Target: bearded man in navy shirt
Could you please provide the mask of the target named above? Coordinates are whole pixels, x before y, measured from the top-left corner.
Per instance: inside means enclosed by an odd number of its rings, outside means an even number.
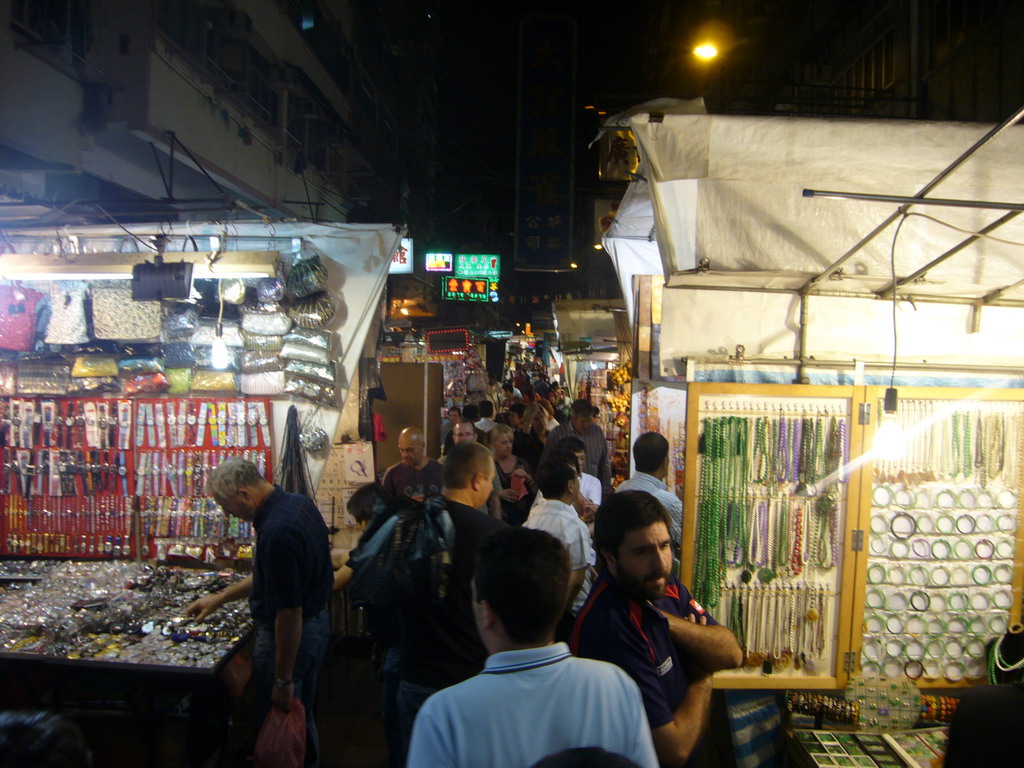
[[[615,663],[634,679],[640,688],[660,765],[690,768],[696,764],[702,736],[709,720],[712,672],[737,667],[742,663],[742,652],[731,630],[719,625],[690,595],[687,589],[671,574],[672,554],[668,514],[655,497],[645,491],[624,491],[608,496],[595,517],[595,547],[606,561],[606,568],[593,586],[573,628],[572,649],[577,655]]]

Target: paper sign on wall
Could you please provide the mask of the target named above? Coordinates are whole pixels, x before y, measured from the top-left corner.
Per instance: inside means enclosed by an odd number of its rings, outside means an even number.
[[[341,446],[343,453],[343,477],[346,485],[361,485],[376,480],[373,458],[372,445],[368,442],[355,442]]]

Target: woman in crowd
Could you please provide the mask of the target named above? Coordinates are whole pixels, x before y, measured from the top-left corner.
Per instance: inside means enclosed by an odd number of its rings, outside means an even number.
[[[511,428],[501,423],[492,428],[488,436],[493,451],[497,477],[502,487],[499,496],[505,521],[510,525],[521,525],[527,517],[536,489],[531,473],[532,469],[523,460],[512,453],[513,441],[513,432]]]
[[[538,464],[547,439],[546,414],[539,405],[533,403],[526,407],[519,425],[519,434],[515,434],[514,445],[514,453],[528,464],[531,468],[535,468]]]

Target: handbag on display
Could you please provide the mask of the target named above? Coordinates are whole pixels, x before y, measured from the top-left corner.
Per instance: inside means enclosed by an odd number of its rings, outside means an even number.
[[[257,373],[243,373],[240,377],[240,386],[243,394],[253,396],[277,396],[284,393],[284,387],[285,375],[283,371],[265,371]]]
[[[86,284],[78,282],[53,282],[50,287],[50,316],[44,341],[48,344],[66,345],[81,344],[89,341],[85,311],[85,300]]]
[[[161,306],[160,301],[133,301],[130,286],[107,286],[93,285],[92,290],[92,314],[94,335],[97,339],[149,341],[159,339],[162,325]]]
[[[37,306],[43,298],[43,294],[33,290],[17,286],[3,285],[0,289],[0,349],[16,351],[28,351],[34,347],[37,315]]]
[[[300,298],[324,289],[327,283],[327,271],[318,254],[298,262],[293,265],[287,277],[286,288],[288,294],[296,298]]]
[[[29,395],[60,395],[67,394],[70,383],[70,366],[65,363],[60,363],[37,361],[23,361],[18,363],[16,388],[18,394]]]

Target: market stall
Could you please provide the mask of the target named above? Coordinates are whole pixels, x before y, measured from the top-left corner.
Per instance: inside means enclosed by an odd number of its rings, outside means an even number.
[[[918,712],[918,690],[978,684],[1006,665],[992,650],[1020,618],[1024,568],[1020,505],[1022,275],[1019,269],[1024,227],[1006,200],[1015,200],[1024,130],[1014,127],[915,122],[694,115],[692,105],[659,105],[624,116],[636,136],[643,164],[604,243],[632,300],[635,338],[648,342],[635,351],[634,430],[656,429],[670,438],[675,483],[685,494],[683,580],[742,641],[744,667],[715,675],[717,688],[846,689],[856,681],[872,693],[892,682],[909,685],[907,712]],[[800,707],[828,720],[846,705],[832,697],[809,697]],[[815,752],[854,755],[842,744],[825,735],[807,737]],[[877,724],[882,731],[910,727],[903,717]],[[878,715],[860,711],[862,729]]]

